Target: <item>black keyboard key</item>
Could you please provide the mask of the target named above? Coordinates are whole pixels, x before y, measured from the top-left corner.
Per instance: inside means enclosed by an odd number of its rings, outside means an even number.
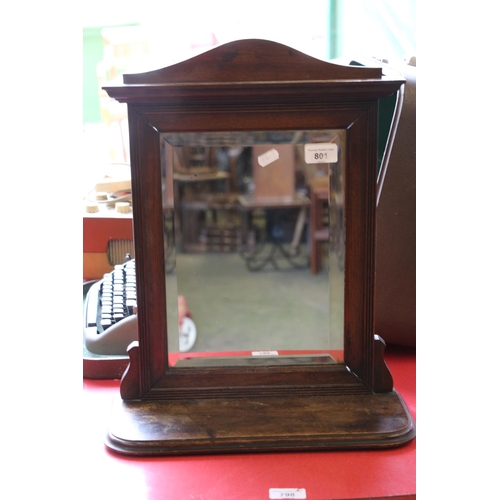
[[[96,310],[96,317],[99,313],[101,317],[96,319],[96,323],[101,325],[101,331],[118,322],[130,315],[136,313],[137,304],[136,299],[136,283],[135,260],[130,260],[124,264],[116,265],[112,271],[104,275],[100,289],[100,308],[96,306],[92,309]]]

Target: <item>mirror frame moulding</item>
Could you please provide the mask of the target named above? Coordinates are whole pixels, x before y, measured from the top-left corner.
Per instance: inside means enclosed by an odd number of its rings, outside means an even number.
[[[378,100],[399,91],[405,80],[399,75],[384,75],[381,68],[344,66],[318,60],[283,45],[263,40],[242,40],[223,45],[181,63],[148,73],[123,75],[123,84],[103,87],[109,95],[128,106],[137,290],[139,340],[129,346],[130,363],[121,380],[119,401],[113,411],[116,415],[108,433],[107,444],[115,452],[127,454],[165,454],[294,449],[320,449],[392,446],[404,444],[414,437],[414,424],[404,403],[393,388],[392,377],[384,361],[384,341],[373,333],[374,312],[375,220],[377,181]],[[319,130],[342,129],[346,131],[345,228],[346,234],[344,340],[344,362],[331,365],[183,368],[170,367],[168,361],[160,141],[162,133],[254,131]],[[180,405],[192,412],[196,401],[203,401],[205,415],[222,403],[247,401],[248,409],[256,402],[267,405],[264,413],[270,421],[278,405],[285,400],[293,405],[297,398],[312,398],[339,417],[329,424],[332,430],[313,437],[304,429],[281,430],[278,421],[268,436],[264,438],[258,423],[229,438],[218,437],[224,424],[221,420],[205,437],[193,437],[199,430],[185,429],[178,435],[136,435],[138,423],[147,411],[158,421],[170,421]],[[388,407],[386,431],[382,432],[373,424],[362,424],[355,411],[343,414],[346,398],[356,407],[376,412],[376,405]],[[300,421],[302,409],[296,407],[292,413]]]

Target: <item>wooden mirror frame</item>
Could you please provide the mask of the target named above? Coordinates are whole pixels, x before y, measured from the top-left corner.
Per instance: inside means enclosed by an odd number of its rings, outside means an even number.
[[[383,359],[385,344],[373,332],[374,314],[375,218],[378,166],[377,161],[378,100],[399,91],[405,80],[384,75],[380,68],[343,66],[321,61],[280,44],[262,40],[242,40],[223,45],[181,63],[152,72],[123,75],[124,84],[104,87],[110,96],[128,105],[137,289],[139,339],[129,347],[130,364],[122,378],[119,398],[113,409],[106,445],[118,453],[139,455],[382,447],[401,445],[414,438],[414,424],[404,402],[393,388],[392,377]],[[315,130],[345,129],[346,137],[345,219],[346,223],[344,363],[329,365],[181,368],[170,368],[168,362],[160,139],[161,133],[198,132]]]

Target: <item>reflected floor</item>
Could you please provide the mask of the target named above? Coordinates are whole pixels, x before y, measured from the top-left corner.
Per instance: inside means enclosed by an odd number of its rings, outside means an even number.
[[[269,269],[253,272],[246,269],[244,260],[237,254],[208,253],[204,254],[177,254],[178,293],[185,296],[197,329],[197,340],[191,352],[252,351],[294,349],[333,349],[342,347],[331,342],[329,333],[330,327],[330,300],[328,273],[327,268],[316,275],[311,275],[309,268],[279,270]],[[167,279],[167,293],[176,287],[176,274],[168,274]],[[337,329],[342,327],[343,312],[340,307],[338,311],[333,310],[332,317],[337,318]],[[170,293],[167,300],[167,307],[171,311],[175,304]],[[172,324],[170,317],[169,332]],[[189,269],[189,273],[182,271]]]

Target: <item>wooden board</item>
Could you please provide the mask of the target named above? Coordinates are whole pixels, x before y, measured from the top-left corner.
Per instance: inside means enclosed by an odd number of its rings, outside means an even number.
[[[373,447],[387,448],[401,445],[412,439],[415,433],[412,417],[396,391],[383,394],[317,396],[198,399],[188,399],[172,401],[124,401],[119,398],[115,399],[106,445],[115,452],[134,455],[153,455],[256,451],[264,451],[350,449]]]
[[[252,148],[252,157],[253,173],[255,186],[254,197],[258,199],[263,198],[283,197],[292,198],[295,193],[295,168],[294,145],[257,145]],[[265,166],[261,166],[258,161],[259,156],[262,155],[273,149],[279,153],[279,158]]]

